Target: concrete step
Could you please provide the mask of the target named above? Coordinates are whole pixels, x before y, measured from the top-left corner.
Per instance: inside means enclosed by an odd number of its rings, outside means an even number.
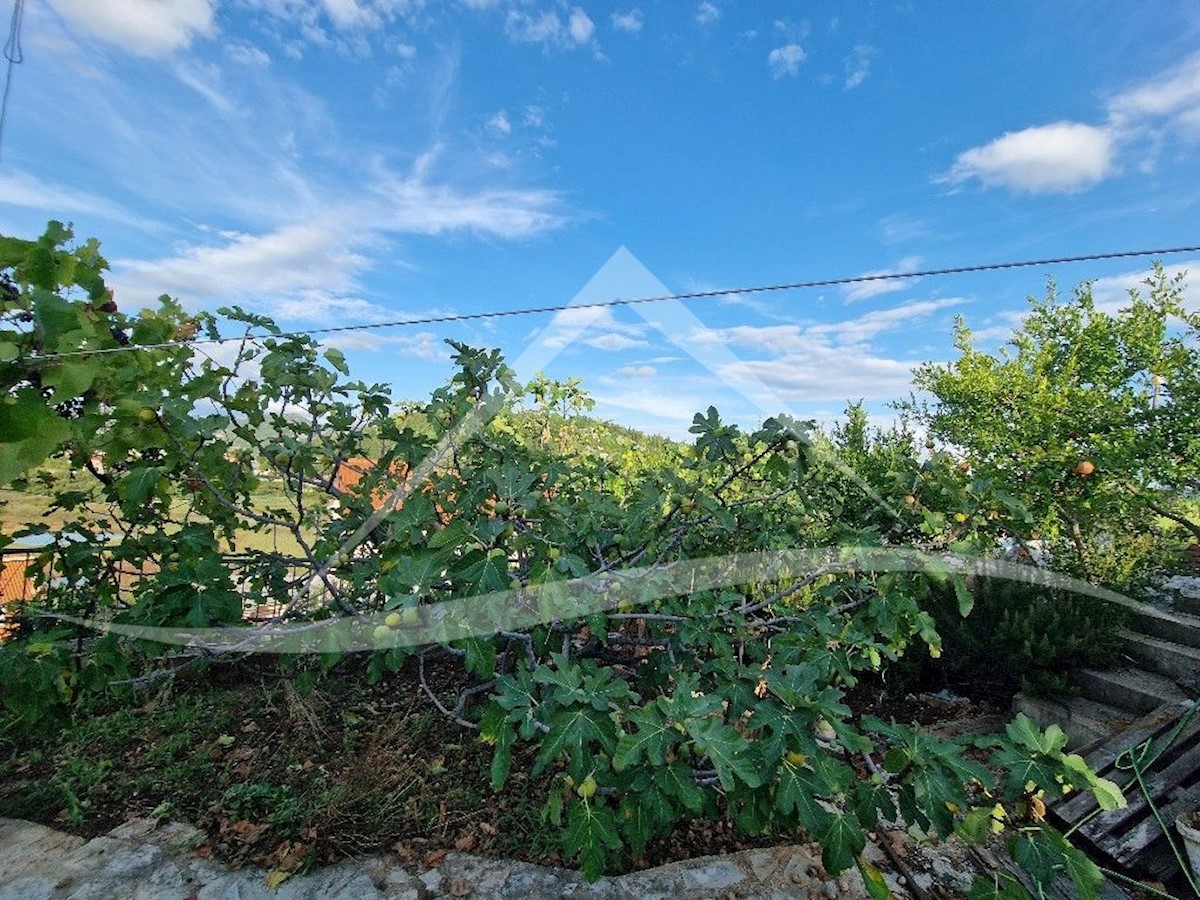
[[[1175,611],[1195,615],[1200,615],[1200,575],[1177,575],[1168,579],[1162,584],[1160,593],[1164,594],[1170,599]]]
[[[1129,623],[1130,630],[1162,640],[1195,648],[1200,648],[1200,616],[1177,611],[1171,612],[1147,607],[1134,614]]]
[[[1059,725],[1068,737],[1068,749],[1077,750],[1108,738],[1122,730],[1138,718],[1137,714],[1100,702],[1081,697],[1062,698],[1030,697],[1018,693],[1013,700],[1013,713],[1023,712],[1037,723],[1043,729],[1053,723]]]
[[[1174,681],[1162,675],[1131,666],[1109,669],[1082,669],[1074,672],[1073,677],[1079,687],[1081,696],[1087,699],[1107,704],[1139,715],[1148,713],[1165,703],[1180,702],[1187,700],[1187,696]]]
[[[1153,637],[1125,629],[1120,636],[1122,651],[1139,665],[1173,680],[1185,682],[1184,687],[1195,682],[1200,671],[1200,649]]]

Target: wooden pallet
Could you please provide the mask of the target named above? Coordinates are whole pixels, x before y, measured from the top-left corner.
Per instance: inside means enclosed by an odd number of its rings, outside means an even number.
[[[1082,755],[1099,775],[1121,785],[1129,806],[1112,812],[1100,812],[1092,794],[1081,794],[1059,801],[1050,810],[1065,829],[1080,825],[1072,837],[1108,860],[1113,868],[1164,882],[1181,876],[1179,866],[1168,847],[1164,833],[1130,767],[1130,754],[1147,745],[1149,749],[1141,758],[1153,763],[1143,763],[1143,782],[1163,822],[1172,829],[1177,814],[1200,808],[1200,711],[1190,714],[1192,702],[1164,704],[1117,734],[1083,750]],[[1186,719],[1181,730],[1177,727]]]

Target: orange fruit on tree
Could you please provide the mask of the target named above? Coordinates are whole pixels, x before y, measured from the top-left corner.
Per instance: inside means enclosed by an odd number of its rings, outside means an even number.
[[[1086,459],[1079,462],[1075,468],[1075,473],[1082,477],[1087,477],[1094,473],[1095,469],[1095,466],[1093,462]]]

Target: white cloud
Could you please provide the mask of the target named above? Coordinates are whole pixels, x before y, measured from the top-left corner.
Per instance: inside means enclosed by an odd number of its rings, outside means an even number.
[[[530,105],[526,107],[523,120],[525,125],[537,128],[543,126],[545,119],[545,113],[542,107],[535,105]]]
[[[1109,103],[1109,111],[1115,125],[1120,126],[1155,118],[1171,120],[1190,129],[1200,126],[1200,52],[1179,65],[1162,73],[1145,83],[1118,94]]]
[[[463,231],[509,239],[533,236],[557,227],[565,221],[557,211],[560,201],[558,193],[550,190],[486,187],[472,191],[444,183],[430,183],[429,172],[440,152],[436,148],[418,159],[411,172],[405,177],[379,169],[373,188],[379,207],[370,213],[379,230],[403,233],[435,235],[456,231]]]
[[[616,370],[614,374],[621,377],[630,378],[648,378],[656,376],[658,373],[655,367],[648,365],[630,365]]]
[[[1098,126],[1066,121],[1009,132],[990,142],[961,152],[951,169],[934,180],[954,184],[976,179],[986,186],[1000,186],[1026,193],[1071,193],[1089,188],[1118,172],[1117,155],[1141,150],[1142,157],[1133,168],[1144,173],[1152,171],[1164,134],[1172,132],[1189,141],[1200,140],[1200,52],[1170,69],[1114,95],[1107,103],[1108,121]]]
[[[502,135],[509,135],[512,131],[512,126],[506,111],[502,110],[494,114],[488,121],[488,127],[495,132]]]
[[[509,10],[505,23],[505,30],[510,39],[520,43],[537,43],[548,49],[554,47],[571,48],[585,45],[590,42],[594,31],[594,23],[580,7],[571,9],[566,23],[555,10],[528,12],[516,9]]]
[[[784,399],[797,402],[841,401],[852,399],[891,399],[901,394],[911,381],[912,363],[865,354],[850,355],[841,350],[817,346],[769,360],[741,360],[718,368],[719,376],[735,381],[757,380],[775,390]]]
[[[642,337],[646,326],[619,322],[609,307],[570,307],[556,313],[541,335],[541,344],[552,350],[560,350],[572,344],[583,343],[596,349],[618,351],[648,345]]]
[[[231,232],[220,234],[221,243],[184,246],[175,256],[157,260],[114,260],[114,283],[120,295],[142,304],[151,303],[161,292],[179,296],[187,305],[265,299],[285,304],[297,299],[312,301],[339,297],[357,290],[357,276],[369,267],[369,262],[345,238],[344,224],[332,215],[323,222],[292,225],[259,235]]]
[[[230,59],[239,64],[252,67],[265,67],[271,64],[271,56],[260,48],[246,42],[233,42],[225,46],[225,53]]]
[[[94,216],[104,220],[145,228],[150,223],[137,217],[119,205],[106,198],[60,184],[47,183],[27,173],[0,174],[0,203],[60,215],[66,214]]]
[[[784,354],[799,353],[823,348],[853,357],[847,350],[861,351],[868,341],[884,333],[898,330],[938,312],[963,304],[962,298],[940,298],[932,300],[911,301],[894,307],[870,312],[848,320],[811,324],[785,324],[761,326],[744,325],[721,329],[700,328],[689,335],[689,340],[701,344],[722,344]]]
[[[879,223],[882,240],[887,244],[894,244],[917,240],[923,240],[936,236],[936,232],[932,228],[928,220],[911,216],[906,214],[893,214],[883,218]]]
[[[568,30],[573,41],[578,44],[583,45],[590,41],[595,29],[594,23],[581,8],[576,7],[571,11],[568,22]]]
[[[1113,276],[1097,279],[1091,283],[1092,296],[1098,310],[1112,314],[1129,305],[1129,290],[1137,290],[1144,299],[1149,294],[1145,283],[1154,273],[1150,268]],[[1183,273],[1191,276],[1184,283],[1183,304],[1190,311],[1200,313],[1200,258],[1163,266],[1167,275],[1173,277]]]
[[[697,411],[705,409],[711,402],[711,397],[703,394],[688,395],[677,391],[654,391],[651,383],[642,383],[611,393],[596,392],[593,396],[600,414],[605,415],[607,407],[638,413],[651,417],[653,423],[643,423],[638,427],[651,427],[662,430],[670,436],[680,439],[690,439],[687,429]]]
[[[876,52],[875,48],[866,44],[857,44],[844,61],[846,76],[843,88],[848,91],[861,86],[870,76],[872,59]]]
[[[774,78],[780,79],[786,76],[795,77],[799,72],[800,67],[806,58],[806,53],[799,44],[791,43],[771,50],[767,58],[767,64]]]
[[[615,30],[622,31],[628,33],[636,33],[641,31],[644,23],[644,18],[640,8],[634,8],[627,12],[614,12],[612,15],[612,25]]]
[[[51,5],[71,26],[105,42],[137,55],[152,57],[162,57],[186,48],[198,37],[211,37],[216,31],[214,16],[217,0],[66,0],[50,0]]]
[[[594,348],[609,351],[618,351],[647,345],[647,341],[636,338],[632,338],[622,334],[609,333],[603,335],[583,339],[583,343]]]
[[[1115,171],[1114,136],[1111,130],[1079,123],[1062,121],[1005,134],[987,144],[972,148],[960,154],[953,166],[940,180],[954,184],[976,179],[986,186],[999,186],[1026,193],[1072,193],[1094,186]]]
[[[841,286],[843,295],[849,302],[856,302],[876,296],[908,289],[920,279],[912,278],[904,279],[884,279],[860,282]],[[860,277],[871,277],[916,270],[921,265],[922,259],[917,256],[909,256],[901,259],[890,269],[873,270],[861,273]]]
[[[697,22],[703,25],[708,25],[722,17],[721,9],[709,0],[704,0],[698,5],[695,18]]]
[[[438,335],[428,332],[420,332],[416,334],[396,333],[380,333],[376,331],[357,331],[340,333],[321,338],[322,345],[336,347],[340,349],[373,352],[388,350],[429,362],[444,362],[450,360],[450,354],[445,343]]]
[[[873,311],[853,319],[835,323],[814,325],[808,329],[808,335],[833,335],[841,345],[854,345],[862,343],[883,333],[900,329],[917,320],[926,318],[937,312],[961,305],[965,302],[962,298],[951,297],[932,300],[912,301],[891,308]]]

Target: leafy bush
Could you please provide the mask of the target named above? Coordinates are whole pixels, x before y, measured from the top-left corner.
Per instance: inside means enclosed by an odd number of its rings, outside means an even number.
[[[941,558],[986,554],[1002,528],[1028,519],[1021,501],[942,454],[919,460],[905,435],[873,455],[859,431],[829,442],[807,424],[776,416],[751,432],[728,424],[712,406],[693,420],[693,442],[606,460],[581,428],[548,440],[547,425],[588,406],[576,383],[519,385],[499,354],[452,342],[456,372],[446,385],[396,419],[385,386],[350,381],[342,355],[241,309],[223,312],[244,333],[220,362],[195,344],[220,339],[215,316],[189,316],[169,297],[156,312],[125,316],[105,287],[97,244],[67,250],[70,232],[54,222],[39,241],[0,240],[0,268],[11,272],[0,302],[1,389],[0,482],[26,487],[34,469],[77,540],[47,550],[46,569],[71,574],[44,598],[50,609],[131,634],[89,645],[79,631],[70,654],[50,625],[0,651],[13,671],[44,698],[22,713],[28,726],[70,702],[76,685],[102,688],[112,654],[137,667],[163,651],[144,637],[183,644],[183,666],[196,628],[220,625],[218,646],[251,647],[257,635],[238,618],[241,592],[285,602],[287,617],[308,619],[287,652],[314,634],[309,650],[330,666],[374,635],[369,677],[382,678],[415,655],[422,688],[438,710],[494,747],[491,780],[505,783],[519,743],[529,745],[533,771],[547,787],[546,814],[590,879],[625,864],[651,840],[691,816],[729,817],[747,834],[802,829],[821,844],[832,873],[857,865],[874,893],[886,888],[861,855],[868,830],[894,817],[931,832],[979,837],[998,824],[997,803],[1016,824],[1013,852],[1068,864],[1083,889],[1093,887],[1099,873],[1039,817],[1036,795],[1060,796],[1065,785],[1094,791],[1106,809],[1123,802],[1118,791],[1064,751],[1061,731],[1039,732],[1025,719],[984,745],[1001,777],[970,759],[967,746],[853,714],[843,700],[858,679],[909,653],[942,654],[942,640],[926,607],[932,589],[949,584],[959,615],[968,615],[975,599]],[[235,564],[228,555],[242,534],[286,533],[294,552],[263,552]],[[375,461],[353,489],[338,486],[341,462],[366,456]],[[396,637],[413,624],[427,627],[427,646],[406,646]],[[93,482],[85,489],[42,464],[48,459]],[[249,788],[226,800],[236,806],[261,802],[263,791]],[[511,414],[523,395],[534,396],[533,415]],[[476,622],[473,633],[454,632],[459,612]],[[41,670],[35,641],[55,648]],[[376,513],[377,502],[391,495],[404,505]],[[106,547],[102,535],[121,533],[119,548]],[[838,460],[838,441],[858,453]],[[131,589],[121,573],[140,572]]]
[[[970,587],[976,602],[970,616],[963,618],[950,591],[933,591],[929,607],[943,640],[944,656],[925,665],[939,675],[969,690],[972,686],[1007,695],[1019,690],[1036,695],[1059,692],[1069,688],[1069,671],[1074,668],[1106,665],[1114,660],[1119,646],[1118,635],[1130,616],[1126,608],[1104,601],[1058,589],[998,578],[980,577]]]

